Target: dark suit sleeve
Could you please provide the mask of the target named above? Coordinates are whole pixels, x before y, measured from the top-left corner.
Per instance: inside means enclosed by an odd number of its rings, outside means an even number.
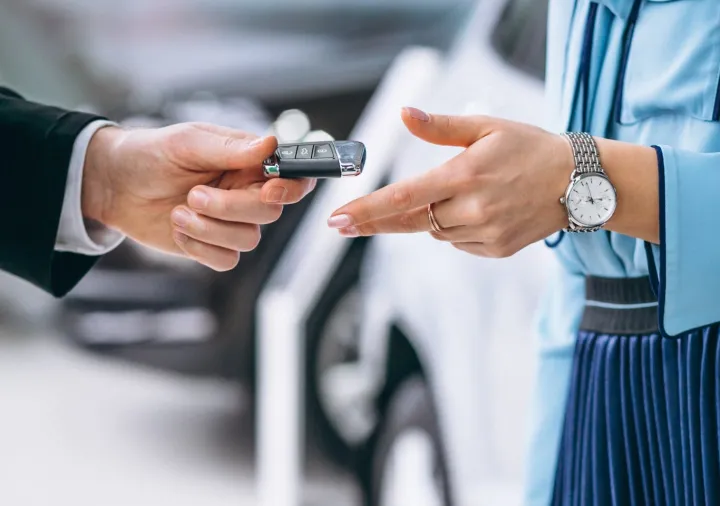
[[[69,165],[76,136],[91,122],[103,118],[88,114],[71,112],[26,101],[13,91],[0,87],[0,183],[2,190],[0,205],[3,226],[0,230],[0,268],[18,276],[57,296],[63,296],[82,278],[93,265],[97,258],[54,251]]]

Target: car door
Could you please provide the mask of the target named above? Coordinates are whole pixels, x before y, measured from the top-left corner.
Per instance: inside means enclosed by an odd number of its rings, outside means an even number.
[[[518,501],[523,472],[525,421],[533,377],[534,361],[532,340],[535,310],[549,269],[554,268],[554,259],[542,244],[532,245],[508,260],[499,261],[475,258],[434,240],[427,234],[380,237],[372,244],[368,294],[370,308],[383,304],[411,342],[431,390],[453,497],[457,505],[510,504]],[[446,114],[483,114],[547,126],[549,117],[544,105],[544,69],[547,2],[535,0],[488,0],[480,2],[459,43],[445,66],[441,80],[426,99],[414,105],[431,112]],[[432,146],[416,139],[408,139],[401,149],[392,179],[404,179],[437,165],[458,153],[459,149]],[[375,371],[392,371],[394,364],[376,367],[383,357],[385,335],[364,333],[361,359]],[[372,326],[373,314],[368,314],[367,325]]]

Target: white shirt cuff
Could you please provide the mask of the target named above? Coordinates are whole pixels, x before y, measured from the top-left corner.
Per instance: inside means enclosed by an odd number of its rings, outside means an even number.
[[[99,120],[91,123],[83,129],[75,140],[70,162],[59,226],[54,250],[80,254],[90,256],[97,256],[105,254],[117,247],[125,238],[122,234],[97,223],[84,219],[82,214],[81,199],[83,172],[87,150],[90,142],[95,133],[100,129],[107,126],[116,126],[114,122]]]

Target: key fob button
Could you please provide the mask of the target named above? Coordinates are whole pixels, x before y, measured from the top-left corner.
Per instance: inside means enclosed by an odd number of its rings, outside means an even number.
[[[312,158],[312,152],[313,146],[311,145],[300,145],[302,146],[298,146],[298,148],[296,156],[297,159],[308,159]]]
[[[296,153],[298,149],[298,146],[280,146],[277,151],[279,158],[284,159],[293,159],[296,157]]]
[[[330,159],[334,158],[333,148],[329,144],[321,144],[315,146],[314,150],[313,159]]]

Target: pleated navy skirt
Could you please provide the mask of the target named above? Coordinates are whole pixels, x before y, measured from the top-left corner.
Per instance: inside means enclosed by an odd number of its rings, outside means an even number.
[[[657,329],[657,302],[647,279],[618,279],[588,278],[587,303],[577,342],[554,488],[553,506],[603,506],[720,505],[720,451],[718,436],[720,413],[720,350],[717,327],[710,327],[676,338],[662,338]]]

